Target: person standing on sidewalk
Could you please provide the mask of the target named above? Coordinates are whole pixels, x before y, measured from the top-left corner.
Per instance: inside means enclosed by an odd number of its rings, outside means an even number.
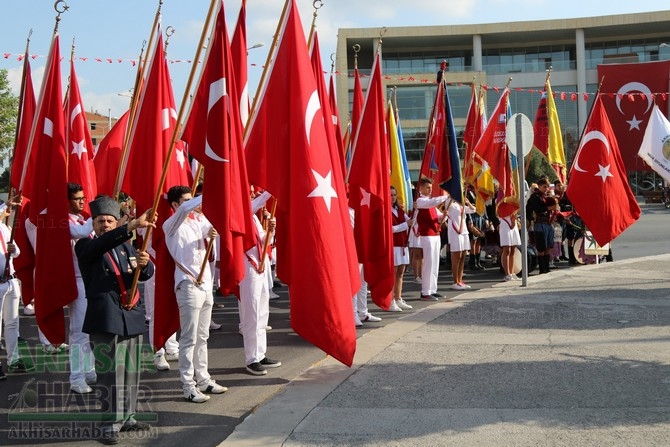
[[[446,202],[449,198],[448,194],[432,198],[431,197],[433,186],[432,180],[424,177],[420,181],[420,194],[416,201],[417,215],[417,220],[422,248],[423,254],[423,262],[421,274],[422,284],[421,295],[421,299],[425,301],[435,301],[444,296],[437,292],[437,283],[439,270],[440,250],[441,243],[440,234],[440,230],[446,216],[436,208],[437,206]]]
[[[190,186],[172,186],[167,193],[167,200],[175,213],[164,222],[163,227],[167,248],[175,263],[175,293],[178,306],[180,323],[179,354],[180,379],[183,387],[184,398],[190,402],[203,403],[209,400],[209,394],[223,394],[228,388],[216,383],[211,377],[208,371],[208,349],[207,345],[213,305],[213,289],[211,271],[207,262],[206,240],[216,238],[216,231],[212,225],[200,211],[202,196],[193,199]]]
[[[469,234],[466,223],[466,214],[471,214],[475,212],[475,207],[466,199],[462,205],[451,198],[447,205],[445,212],[448,217],[448,235],[453,283],[452,288],[456,290],[467,290],[472,288],[464,282],[463,278],[466,252],[471,248]]]

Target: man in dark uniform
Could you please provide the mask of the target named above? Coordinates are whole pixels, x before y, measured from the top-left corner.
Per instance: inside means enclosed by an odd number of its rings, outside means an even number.
[[[122,226],[118,226],[120,217],[120,204],[106,195],[90,202],[90,207],[95,237],[80,239],[74,246],[85,287],[87,306],[82,332],[88,333],[93,346],[98,380],[96,388],[101,388],[103,399],[101,411],[105,413],[101,425],[101,443],[114,444],[119,442],[119,431],[146,430],[151,426],[134,420],[139,382],[141,339],[145,330],[144,309],[140,302],[138,292],[132,299],[128,299],[135,269],[141,269],[139,280],[147,280],[154,274],[154,267],[147,252],[137,252],[128,242],[134,230],[155,225],[149,221],[148,212]]]
[[[527,219],[534,221],[535,243],[535,247],[538,253],[539,274],[549,273],[550,269],[550,253],[553,248],[554,242],[554,231],[550,222],[551,212],[557,208],[557,203],[555,199],[547,196],[547,192],[549,189],[549,181],[545,178],[540,178],[537,183],[538,189],[529,198],[526,204]]]

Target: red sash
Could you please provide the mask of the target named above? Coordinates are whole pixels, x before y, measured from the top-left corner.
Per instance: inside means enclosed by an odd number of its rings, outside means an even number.
[[[139,290],[136,290],[132,300],[128,301],[127,297],[128,293],[122,276],[119,267],[110,252],[107,252],[106,254],[114,270],[121,292],[120,300],[124,308],[130,310],[135,307],[138,302],[140,298]]]

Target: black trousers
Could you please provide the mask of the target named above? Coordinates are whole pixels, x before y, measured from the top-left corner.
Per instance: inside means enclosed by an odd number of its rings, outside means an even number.
[[[101,405],[101,427],[103,431],[119,431],[123,424],[128,422],[136,412],[138,391],[140,378],[142,335],[130,336],[123,336],[107,333],[94,333],[89,335],[93,346],[96,365],[96,371],[98,380],[95,386],[96,391],[100,393]]]

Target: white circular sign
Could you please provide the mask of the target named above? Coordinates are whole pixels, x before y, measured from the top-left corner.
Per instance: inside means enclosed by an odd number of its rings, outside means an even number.
[[[512,115],[507,124],[505,140],[509,150],[512,154],[517,155],[518,151],[517,145],[520,145],[523,153],[524,157],[528,155],[532,148],[534,140],[534,133],[533,126],[529,118],[523,114],[517,113]]]

